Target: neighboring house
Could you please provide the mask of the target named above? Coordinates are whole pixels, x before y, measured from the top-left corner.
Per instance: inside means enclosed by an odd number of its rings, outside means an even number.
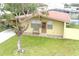
[[[5,24],[7,23],[5,23],[6,19],[0,19],[0,25]]]
[[[74,19],[70,20],[70,22],[74,24],[79,25],[79,19]]]
[[[47,15],[40,13],[35,14],[29,19],[31,19],[27,30],[24,32],[27,34],[31,34],[42,35],[40,36],[44,35],[54,37],[63,37],[64,31],[65,26],[66,28],[66,22],[69,22],[70,18],[68,14],[66,13],[54,11],[51,11],[50,13],[49,11]],[[22,18],[26,16],[24,16],[19,16],[19,18]]]
[[[70,23],[75,23],[73,24],[79,25],[79,13],[70,13],[70,17],[71,17]]]

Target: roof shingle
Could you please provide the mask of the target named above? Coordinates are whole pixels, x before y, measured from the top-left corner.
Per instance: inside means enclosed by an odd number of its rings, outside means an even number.
[[[69,14],[61,12],[53,11],[49,11],[48,13],[48,17],[59,21],[68,22],[70,21],[70,17]]]
[[[63,22],[69,22],[70,21],[70,17],[69,14],[63,12],[53,11],[48,11],[48,15],[44,15],[40,13],[36,13],[35,15],[29,14],[25,16],[26,15],[17,16],[14,18],[19,18],[23,19],[24,18],[30,17],[33,16],[31,17],[41,16],[55,20]]]

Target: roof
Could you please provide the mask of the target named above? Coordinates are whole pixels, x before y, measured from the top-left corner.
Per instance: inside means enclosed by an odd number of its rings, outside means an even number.
[[[70,16],[66,13],[55,11],[50,11],[49,10],[48,15],[44,15],[40,13],[33,14],[23,15],[14,17],[17,18],[21,18],[21,19],[30,17],[30,18],[38,16],[40,16],[54,20],[60,21],[63,22],[69,22],[70,20]]]
[[[48,17],[59,21],[65,22],[69,22],[70,21],[70,17],[69,14],[63,12],[53,11],[49,11],[48,13]]]

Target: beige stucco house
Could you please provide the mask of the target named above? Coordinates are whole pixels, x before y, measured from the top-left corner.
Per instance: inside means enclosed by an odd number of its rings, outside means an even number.
[[[47,14],[37,13],[31,16],[33,17],[28,16],[31,18],[30,19],[29,22],[30,20],[29,25],[26,31],[25,30],[25,34],[30,34],[44,36],[57,37],[63,37],[64,33],[64,30],[66,26],[66,23],[69,22],[70,18],[68,14],[66,13],[54,11],[48,11],[48,13]],[[26,18],[23,14],[22,16],[19,16],[21,19]]]

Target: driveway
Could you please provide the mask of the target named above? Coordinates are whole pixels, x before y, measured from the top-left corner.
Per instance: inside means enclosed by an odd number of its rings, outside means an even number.
[[[0,43],[1,43],[7,40],[16,34],[10,29],[9,29],[7,30],[6,30],[2,32],[0,32]]]

